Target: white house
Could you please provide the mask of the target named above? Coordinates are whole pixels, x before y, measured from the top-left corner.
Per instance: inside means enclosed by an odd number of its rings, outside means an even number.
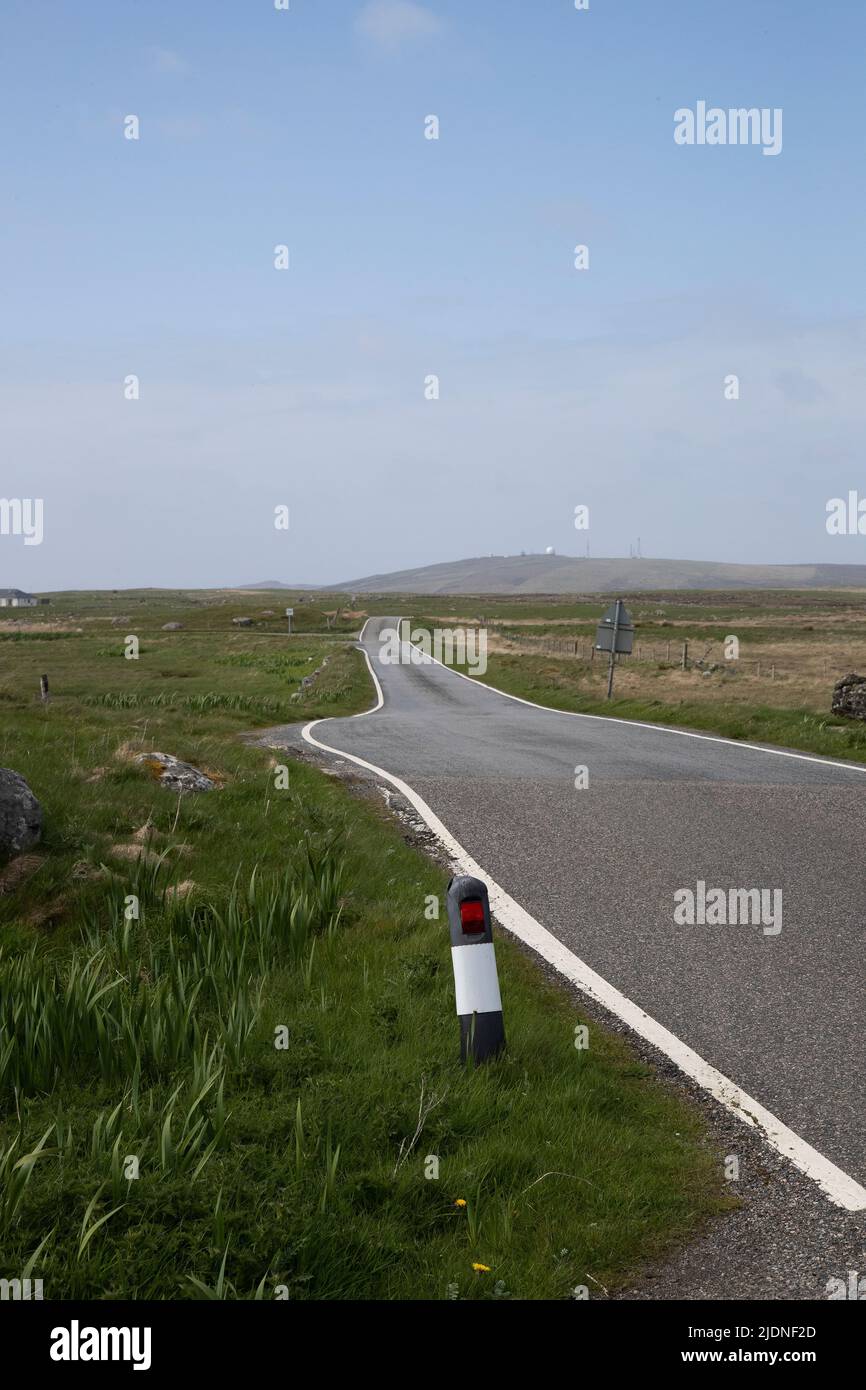
[[[17,589],[0,589],[0,608],[11,607],[35,606],[39,605],[39,599],[33,595]]]

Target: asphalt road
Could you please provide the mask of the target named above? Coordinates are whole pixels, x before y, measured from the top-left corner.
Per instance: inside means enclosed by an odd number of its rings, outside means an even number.
[[[363,641],[384,692],[384,707],[364,717],[320,721],[315,738],[401,777],[423,798],[470,854],[532,915],[591,967],[777,1116],[809,1144],[859,1182],[866,1183],[864,952],[866,900],[866,772],[721,741],[691,738],[630,723],[570,717],[515,702],[434,664],[383,664],[377,630],[395,621],[377,618],[366,626]],[[768,936],[759,925],[677,925],[674,893],[700,881],[709,887],[782,890],[782,931]],[[589,787],[575,789],[577,766],[588,768]]]

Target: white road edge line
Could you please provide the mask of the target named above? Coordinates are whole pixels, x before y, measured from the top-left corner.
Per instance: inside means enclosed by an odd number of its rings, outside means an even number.
[[[866,773],[866,765],[839,761],[816,755],[810,755],[710,734],[704,734],[675,728],[665,725],[638,721],[615,716],[607,716],[557,709],[515,695],[456,670],[410,642],[413,647],[425,660],[440,666],[450,674],[470,682],[474,687],[551,714],[623,725],[700,740],[775,756],[792,758],[862,774]],[[358,640],[363,634],[366,622]]]
[[[458,872],[483,878],[488,884],[491,910],[504,928],[539,954],[565,978],[671,1060],[684,1073],[740,1120],[757,1130],[772,1148],[812,1180],[833,1203],[851,1212],[866,1209],[866,1189],[811,1146],[729,1078],[710,1065],[691,1048],[595,972],[527,912],[463,848],[431,808],[405,781],[359,756],[331,746],[314,737],[312,729],[328,720],[318,719],[303,726],[302,737],[310,745],[359,765],[390,782],[413,806],[446,851]],[[377,705],[350,718],[366,717],[384,707],[384,692],[366,650],[362,648],[377,694]]]

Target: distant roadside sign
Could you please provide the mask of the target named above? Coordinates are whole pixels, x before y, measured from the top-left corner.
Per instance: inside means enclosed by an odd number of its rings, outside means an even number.
[[[595,645],[597,650],[622,654],[631,654],[633,648],[634,626],[631,616],[620,599],[608,608],[598,624]]]
[[[607,686],[607,699],[611,699],[616,658],[617,654],[630,654],[633,648],[634,626],[632,619],[622,600],[618,598],[606,611],[598,624],[596,638],[596,649],[610,653]]]
[[[291,607],[287,607],[285,611],[285,616],[289,617],[293,616],[295,610]]]

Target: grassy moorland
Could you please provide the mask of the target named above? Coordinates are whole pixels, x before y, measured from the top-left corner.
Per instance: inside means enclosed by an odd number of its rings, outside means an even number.
[[[0,867],[0,1278],[41,1277],[49,1299],[350,1298],[567,1298],[581,1285],[597,1295],[724,1207],[719,1162],[696,1115],[657,1082],[624,1043],[590,1023],[588,1049],[575,1047],[575,1026],[588,1020],[506,939],[497,946],[510,1049],[500,1064],[474,1071],[459,1067],[447,929],[428,914],[446,889],[443,871],[406,845],[383,811],[307,764],[286,761],[240,735],[279,722],[362,710],[370,700],[366,668],[346,637],[360,621],[306,604],[290,642],[261,610],[279,610],[286,595],[61,595],[49,608],[0,624],[0,764],[24,774],[45,809],[45,836],[35,851]],[[219,790],[177,797],[136,756],[156,749],[190,761],[216,779]],[[49,674],[51,700],[37,698],[41,674]],[[124,657],[129,634],[139,638],[138,659]],[[234,616],[251,616],[256,627],[237,629]]]

